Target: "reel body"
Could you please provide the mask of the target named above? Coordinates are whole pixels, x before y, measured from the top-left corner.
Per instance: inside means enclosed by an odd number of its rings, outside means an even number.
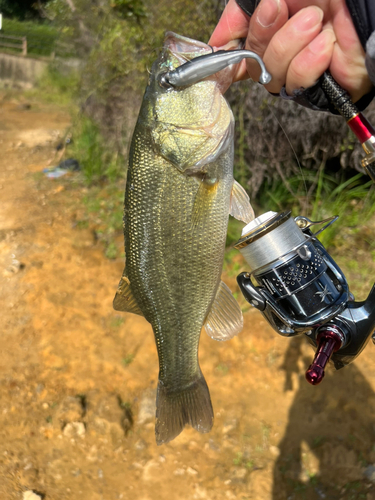
[[[319,241],[317,235],[335,221],[337,217],[318,222],[313,222],[306,218],[300,216],[293,219],[289,211],[280,213],[268,212],[255,219],[243,229],[242,236],[235,246],[244,256],[250,268],[250,272],[240,274],[237,278],[241,291],[249,303],[260,310],[272,327],[281,335],[288,337],[304,333],[313,347],[317,347],[316,358],[306,374],[307,380],[314,385],[319,383],[324,375],[324,367],[331,357],[337,369],[341,368],[355,359],[365,346],[375,326],[375,285],[366,301],[362,302],[355,302],[344,274]],[[316,234],[312,233],[310,226],[326,223]]]

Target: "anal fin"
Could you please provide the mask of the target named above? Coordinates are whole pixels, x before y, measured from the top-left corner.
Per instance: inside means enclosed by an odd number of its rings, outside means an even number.
[[[206,319],[204,326],[208,335],[215,340],[224,341],[231,339],[243,329],[243,318],[241,309],[236,301],[227,285],[221,281],[215,298],[210,311]]]
[[[143,316],[143,314],[136,301],[130,287],[130,282],[124,273],[120,280],[119,284],[118,289],[114,298],[113,303],[113,308],[118,311],[129,312]]]
[[[252,206],[251,206],[249,197],[244,188],[235,180],[234,181],[232,189],[231,198],[230,215],[239,220],[247,224],[253,220],[255,216]]]

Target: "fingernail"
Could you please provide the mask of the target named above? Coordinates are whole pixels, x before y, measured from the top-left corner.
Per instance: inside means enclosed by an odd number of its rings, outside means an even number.
[[[321,32],[308,46],[311,52],[317,55],[323,53],[327,50],[331,49],[331,47],[335,41],[335,36],[333,30],[328,29]]]
[[[275,22],[277,18],[280,11],[280,0],[262,0],[257,15],[257,21],[262,27],[267,28],[271,27]]]
[[[324,13],[320,8],[311,6],[311,7],[303,9],[297,17],[296,17],[294,25],[296,30],[302,32],[307,31],[313,28],[323,20]]]

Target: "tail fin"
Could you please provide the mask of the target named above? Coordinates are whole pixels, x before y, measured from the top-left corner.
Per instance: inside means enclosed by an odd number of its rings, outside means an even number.
[[[189,424],[201,433],[209,432],[213,424],[213,411],[208,387],[202,373],[199,379],[182,392],[172,392],[168,391],[160,380],[158,385],[156,407],[156,424],[155,431],[157,444],[160,445],[169,442],[179,435],[184,428],[185,424]]]

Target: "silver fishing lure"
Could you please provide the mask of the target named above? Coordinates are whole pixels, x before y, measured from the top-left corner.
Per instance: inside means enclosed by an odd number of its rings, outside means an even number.
[[[255,53],[248,50],[239,49],[237,50],[222,50],[201,56],[195,58],[185,63],[173,70],[162,74],[159,81],[161,86],[165,88],[174,87],[183,87],[191,85],[204,79],[233,64],[238,64],[245,58],[255,59],[259,64],[262,70],[259,82],[264,85],[269,83],[272,77],[266,68],[261,58]]]

